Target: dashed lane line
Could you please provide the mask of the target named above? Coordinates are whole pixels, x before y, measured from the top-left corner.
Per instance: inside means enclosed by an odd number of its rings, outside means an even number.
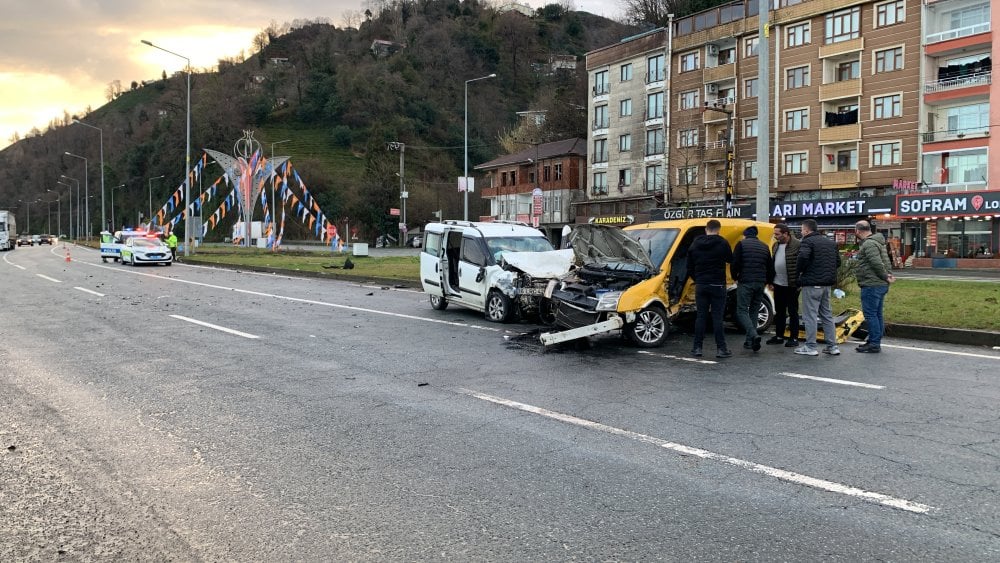
[[[815,376],[808,375],[789,372],[781,372],[780,375],[793,378],[811,380],[822,382],[859,387],[870,389],[881,390],[885,389],[884,386],[866,383]]]
[[[105,294],[94,291],[81,287],[76,286],[74,289],[100,297],[104,297],[106,295]]]
[[[561,422],[657,446],[684,455],[688,455],[723,463],[788,482],[812,488],[855,498],[893,508],[919,514],[925,514],[931,511],[934,507],[904,499],[843,484],[785,470],[677,443],[566,414],[466,389],[459,389],[460,392],[472,397],[498,405],[541,416]]]
[[[62,283],[60,280],[53,278],[43,274],[40,274],[36,273],[36,276],[47,280],[56,283]]]
[[[640,351],[637,353],[660,358],[682,361],[693,363],[713,365],[720,362],[691,357],[678,356],[674,355],[656,353],[648,351]]]
[[[996,355],[980,354],[939,349],[922,347],[899,345],[887,344],[883,342],[881,346],[885,348],[889,348],[918,351],[946,354],[968,357],[981,358],[995,360],[1000,360],[1000,356]]]
[[[183,316],[179,315],[169,315],[170,317],[216,330],[250,339],[258,339],[259,336],[228,328]]]

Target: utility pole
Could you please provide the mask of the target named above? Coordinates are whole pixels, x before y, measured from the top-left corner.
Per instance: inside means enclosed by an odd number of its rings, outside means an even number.
[[[769,14],[770,4],[768,0],[759,0],[758,69],[758,116],[757,163],[756,220],[769,223],[769,192],[770,184],[769,177],[771,163],[769,153],[770,133],[769,58]]]
[[[408,193],[405,189],[404,177],[405,163],[404,165],[405,143],[399,142],[392,142],[388,144],[389,150],[399,150],[400,157],[399,183],[401,206],[401,222],[399,226],[400,233],[399,246],[404,246],[407,232],[406,209],[406,201],[408,198]]]

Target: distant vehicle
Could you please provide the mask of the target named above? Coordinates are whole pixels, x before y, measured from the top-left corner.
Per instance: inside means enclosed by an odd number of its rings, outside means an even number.
[[[136,266],[141,263],[154,264],[164,264],[168,266],[172,265],[172,254],[170,250],[163,241],[158,238],[152,237],[140,237],[136,236],[126,240],[122,246],[121,251],[121,262]]]
[[[53,245],[54,236],[47,234],[39,235],[39,240],[38,244],[44,244]]]
[[[410,237],[407,241],[407,246],[415,248],[420,248],[422,244],[423,239],[422,235],[418,234]]]
[[[50,239],[51,243],[49,244],[55,244],[59,242],[59,237],[55,235],[50,235]]]
[[[32,235],[31,237],[33,245],[37,244],[38,245],[42,244],[40,235]]]
[[[0,212],[0,251],[13,250],[16,246],[16,224],[14,214],[4,210]]]
[[[21,246],[26,245],[33,246],[33,241],[31,235],[23,234],[18,237],[17,242],[17,246]]]

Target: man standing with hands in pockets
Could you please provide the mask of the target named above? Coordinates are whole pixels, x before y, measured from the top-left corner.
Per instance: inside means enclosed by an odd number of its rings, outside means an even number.
[[[879,233],[874,233],[871,224],[867,221],[863,220],[856,223],[855,228],[857,238],[862,241],[857,255],[856,278],[861,291],[861,304],[868,330],[868,341],[857,347],[856,351],[860,353],[879,353],[884,329],[884,320],[883,315],[884,301],[889,289],[889,285],[896,280],[892,272],[884,237]]]
[[[830,296],[832,288],[837,282],[837,271],[840,265],[840,257],[835,242],[818,232],[817,222],[812,219],[807,219],[802,222],[801,230],[803,235],[801,240],[797,262],[798,283],[801,289],[802,306],[807,341],[794,350],[796,354],[812,356],[818,356],[817,343],[818,324],[822,323],[826,346],[822,352],[832,355],[840,355],[840,350],[836,338],[836,332],[831,309]]]

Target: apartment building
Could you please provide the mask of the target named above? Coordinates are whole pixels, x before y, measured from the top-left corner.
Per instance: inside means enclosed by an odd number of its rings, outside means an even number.
[[[482,189],[482,197],[490,204],[490,215],[478,217],[480,221],[506,220],[524,222],[541,228],[554,243],[560,243],[562,227],[574,220],[571,204],[586,190],[587,141],[578,137],[553,142],[536,144],[516,153],[501,156],[491,161],[475,166],[475,170],[486,173],[486,187]]]

